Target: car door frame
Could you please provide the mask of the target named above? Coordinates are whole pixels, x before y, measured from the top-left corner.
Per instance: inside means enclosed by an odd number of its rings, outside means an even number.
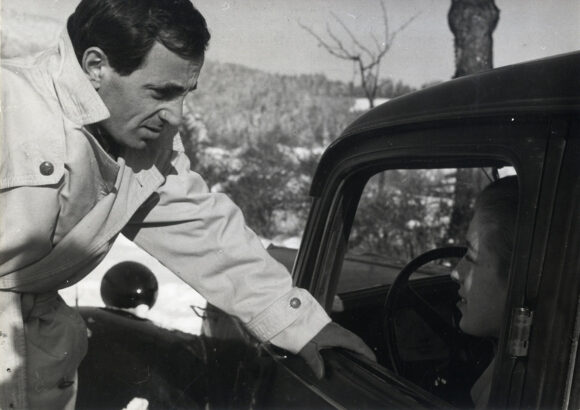
[[[512,372],[511,386],[501,385],[495,386],[497,393],[507,399],[496,402],[506,407],[517,404],[527,408],[580,408],[580,363],[578,359],[578,340],[580,336],[580,256],[580,168],[577,163],[580,156],[580,122],[576,115],[553,118],[550,131],[550,143],[547,150],[547,166],[544,174],[541,199],[536,225],[532,257],[529,262],[525,301],[534,313],[534,318],[530,336],[529,354],[523,365],[510,369],[506,362],[497,372],[498,378]]]
[[[546,178],[560,167],[561,149],[553,139],[556,120],[548,116],[533,114],[518,115],[507,113],[481,118],[442,119],[438,121],[366,131],[333,144],[322,159],[311,191],[314,199],[301,247],[298,253],[293,272],[296,285],[307,288],[329,312],[331,307],[338,276],[345,253],[350,229],[363,186],[370,175],[384,169],[415,168],[434,166],[441,168],[467,166],[488,166],[507,162],[515,168],[520,180],[520,207],[517,238],[510,278],[510,294],[507,305],[508,311],[527,304],[528,269],[533,261],[534,245],[545,240],[545,233],[535,222],[547,219],[548,210],[540,205],[553,202],[554,190],[543,188]],[[514,368],[522,368],[525,374],[526,358],[513,358],[506,355],[506,345],[512,317],[508,317],[500,336],[500,360],[495,373],[495,380],[517,380],[518,373],[514,374]],[[515,392],[507,391],[494,382],[492,389],[498,403],[521,404],[522,386]],[[541,339],[543,335],[534,333],[533,338]]]

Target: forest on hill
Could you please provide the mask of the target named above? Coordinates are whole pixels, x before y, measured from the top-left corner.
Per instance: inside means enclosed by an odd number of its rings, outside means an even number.
[[[329,80],[323,74],[282,75],[269,73],[239,65],[207,61],[200,76],[197,90],[189,96],[186,102],[187,110],[197,114],[205,122],[211,142],[220,146],[234,147],[244,143],[256,142],[264,138],[289,145],[307,147],[327,144],[338,136],[343,128],[362,112],[350,112],[355,98],[364,96],[362,90],[350,83]],[[413,90],[408,86],[388,79],[383,81],[378,97],[392,98]]]
[[[352,84],[329,80],[323,74],[284,75],[268,73],[238,65],[207,61],[198,80],[198,89],[187,97],[184,108],[184,120],[181,134],[193,169],[204,176],[212,190],[227,193],[242,209],[249,225],[260,235],[267,238],[300,236],[309,206],[308,189],[318,160],[325,147],[340,135],[343,129],[363,112],[353,110],[356,99],[362,97],[364,92]],[[409,86],[387,79],[382,82],[378,98],[392,98],[413,90]]]

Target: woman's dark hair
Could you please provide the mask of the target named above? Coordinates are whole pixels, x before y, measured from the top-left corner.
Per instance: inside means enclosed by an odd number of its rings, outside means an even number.
[[[189,0],[82,0],[68,20],[67,27],[77,58],[81,63],[85,49],[95,46],[101,48],[107,56],[111,67],[121,75],[128,75],[140,67],[156,41],[161,43],[168,49],[183,58],[190,60],[203,58],[210,39],[210,35],[204,18]]]
[[[488,185],[479,195],[476,201],[475,208],[475,212],[479,217],[481,222],[485,224],[487,235],[485,239],[491,250],[495,252],[499,257],[500,263],[500,272],[505,273],[506,279],[514,246],[516,222],[518,209],[519,193],[517,176],[513,175],[499,179]]]

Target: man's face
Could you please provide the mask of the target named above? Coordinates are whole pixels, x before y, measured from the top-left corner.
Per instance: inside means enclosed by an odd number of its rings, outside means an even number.
[[[469,226],[467,234],[468,251],[452,273],[452,278],[460,284],[459,293],[461,300],[457,303],[462,315],[459,325],[464,332],[473,335],[483,337],[498,337],[503,320],[504,308],[507,296],[507,283],[505,272],[500,272],[500,259],[490,242],[494,237],[488,234],[489,227],[480,216],[477,211]]]
[[[196,87],[199,74],[203,64],[203,58],[192,61],[181,58],[161,44],[156,42],[147,56],[143,66],[127,76],[121,76],[109,66],[105,68],[98,92],[112,116],[100,123],[104,128],[119,145],[140,149],[145,148],[148,142],[157,139],[165,127],[177,127],[181,121],[183,101],[185,95]]]

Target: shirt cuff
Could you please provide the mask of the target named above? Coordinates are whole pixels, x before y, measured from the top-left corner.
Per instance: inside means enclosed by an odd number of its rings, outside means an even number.
[[[300,288],[294,288],[281,297],[247,324],[248,329],[261,340],[270,342],[293,353],[298,353],[308,341],[312,339],[331,320],[324,310],[308,291]]]

